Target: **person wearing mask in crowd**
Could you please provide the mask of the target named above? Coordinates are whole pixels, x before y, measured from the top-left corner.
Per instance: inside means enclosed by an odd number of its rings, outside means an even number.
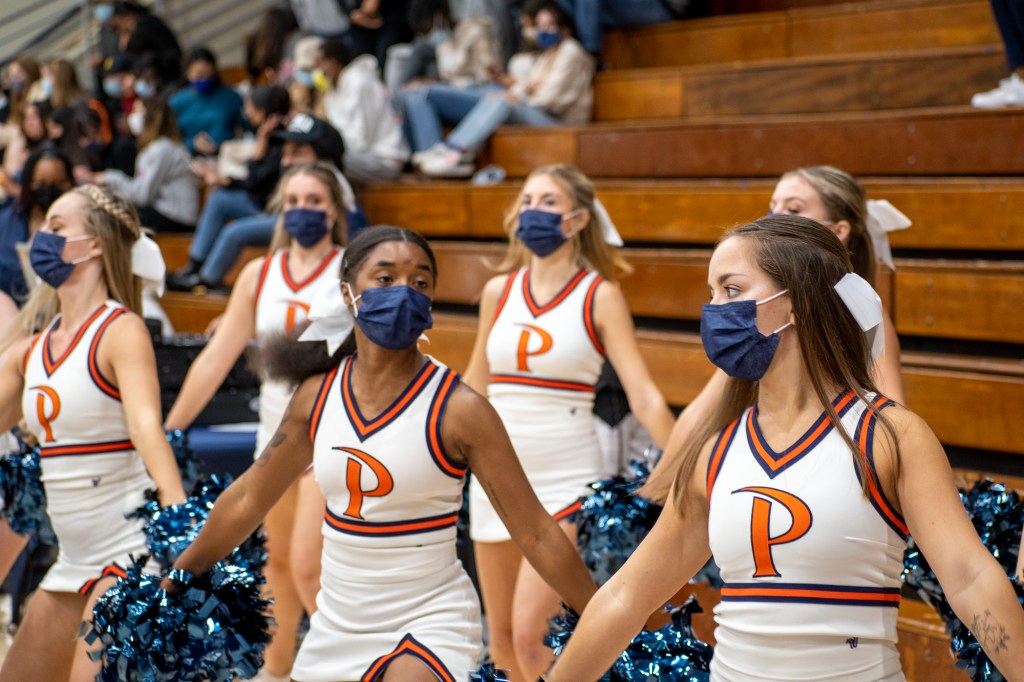
[[[1010,73],[1009,77],[1001,80],[997,88],[986,92],[977,94],[972,97],[972,106],[979,108],[997,108],[1009,106],[1024,106],[1024,5],[1016,0],[990,0],[992,11],[1004,43],[1006,57]]]
[[[45,121],[48,140],[47,144],[59,149],[71,159],[75,172],[76,182],[80,177],[83,183],[89,178],[91,171],[88,155],[80,142],[80,136],[76,119],[76,110],[71,107],[63,107],[51,110]]]
[[[520,49],[509,59],[505,70],[498,68],[491,70],[491,81],[505,88],[510,88],[517,82],[528,82],[530,72],[540,55],[536,40],[537,29],[535,21],[537,12],[546,4],[547,0],[526,0],[519,9],[518,20],[520,35],[519,45]]]
[[[210,400],[236,362],[253,340],[262,345],[273,333],[295,333],[306,322],[306,315],[321,284],[338,276],[347,236],[342,188],[330,163],[294,164],[282,177],[276,203],[280,214],[274,215],[274,238],[266,258],[245,265],[232,291],[223,322],[218,325],[206,347],[195,359],[164,425],[168,431],[187,428]],[[292,575],[291,557],[297,503],[301,494],[312,494],[320,506],[313,525],[318,530],[322,524],[323,501],[313,476],[308,474],[290,488],[287,494],[268,512],[264,527],[268,537],[267,588],[275,598],[273,610],[277,629],[265,655],[264,677],[287,680],[294,656],[295,637],[304,606]],[[282,420],[294,387],[282,382],[264,379],[260,391],[256,459],[262,454]],[[309,598],[304,604],[311,614],[315,609],[315,601]]]
[[[3,170],[4,174],[3,183],[4,191],[10,196],[17,196],[20,192],[18,184],[24,165],[30,153],[46,143],[49,138],[46,126],[46,119],[50,116],[52,109],[46,100],[30,103],[26,105],[19,132],[5,151],[4,155]]]
[[[606,356],[618,373],[632,409],[659,445],[666,445],[674,420],[642,357],[625,297],[613,278],[618,273],[631,271],[615,248],[622,241],[595,195],[593,183],[572,165],[541,166],[530,174],[504,224],[510,246],[500,269],[508,273],[489,280],[482,293],[478,333],[464,382],[482,395],[487,395],[503,421],[534,492],[570,538],[575,538],[575,525],[570,516],[588,485],[602,477],[603,461],[593,418],[595,388]],[[558,596],[523,559],[477,478],[470,479],[470,529],[489,629],[491,652],[497,668],[511,669],[513,682],[531,682],[550,665],[553,654],[543,643],[549,621],[559,610]]]
[[[181,65],[182,51],[174,34],[164,22],[146,8],[134,2],[119,0],[114,3],[113,10],[109,23],[120,35],[120,48],[127,56],[136,61],[146,57],[150,58],[152,65],[156,70],[160,81],[166,85],[177,84],[181,77]],[[144,98],[153,95],[138,93]]]
[[[158,232],[189,232],[195,228],[200,200],[199,191],[190,168],[191,157],[184,145],[182,136],[176,125],[174,113],[162,99],[138,100],[129,118],[129,124],[137,133],[137,142],[140,148],[133,178],[118,169],[109,169],[92,175],[89,179],[125,197],[135,205],[142,225]]]
[[[100,71],[103,92],[110,99],[111,119],[123,119],[132,111],[137,94],[134,89],[135,78],[131,61],[121,53],[115,56],[107,58]]]
[[[86,152],[90,167],[94,172],[109,169],[115,169],[128,176],[134,175],[136,162],[136,141],[131,134],[123,134],[116,129],[112,131],[112,139],[108,142],[104,134],[103,120],[95,109],[77,106],[75,119],[79,135],[79,143]]]
[[[439,81],[458,88],[463,88],[488,83],[491,71],[502,63],[500,46],[492,19],[488,16],[476,16],[461,19],[452,27],[448,0],[412,0],[409,9],[409,21],[417,35],[412,52],[399,81],[402,85],[415,81]]]
[[[388,48],[399,43],[409,43],[413,38],[413,33],[407,20],[409,0],[363,0],[348,14],[351,25],[349,35],[355,56],[369,55],[375,57],[377,63],[381,69],[385,68]]]
[[[41,80],[42,90],[54,108],[73,107],[90,99],[89,93],[80,86],[74,67],[71,63],[63,59],[59,59],[44,64],[41,71]]]
[[[273,7],[265,13],[255,33],[246,40],[246,71],[250,82],[254,85],[263,82],[273,85],[282,85],[291,74],[291,68],[283,68],[286,62],[290,64],[290,49],[295,41],[299,27],[294,12],[286,7]]]
[[[186,58],[185,72],[189,85],[175,93],[170,99],[170,105],[177,117],[179,126],[185,138],[186,145],[193,154],[208,156],[215,155],[221,143],[235,137],[238,130],[245,127],[242,97],[232,89],[222,84],[214,55],[207,48],[197,48],[190,51]]]
[[[271,243],[279,207],[270,201],[266,212],[235,220],[220,231],[198,273],[180,277],[172,274],[167,281],[168,289],[186,291],[201,285],[209,289],[219,287],[224,277],[237,260],[245,246],[265,246]],[[281,168],[286,169],[294,164],[327,161],[338,170],[344,151],[344,144],[339,133],[325,121],[301,114],[293,117],[287,128],[272,134],[282,141]],[[339,171],[336,176],[342,189],[343,204],[349,229],[354,232],[367,224],[365,214],[356,203],[354,194],[346,179]]]
[[[464,177],[473,174],[476,154],[493,132],[502,124],[537,126],[582,125],[590,120],[593,99],[592,80],[595,61],[573,37],[572,21],[561,7],[552,0],[548,0],[536,13],[538,47],[542,50],[526,82],[515,82],[506,89],[484,92],[461,91],[438,85],[429,86],[425,98],[415,103],[407,102],[407,114],[417,147],[413,162],[422,173],[438,177]],[[443,123],[457,124],[452,132],[442,140]]]
[[[74,180],[71,161],[59,151],[51,148],[42,148],[30,154],[23,168],[20,196],[13,200],[9,200],[0,210],[0,291],[9,296],[20,306],[28,294],[16,245],[29,242],[45,221],[46,212],[61,195],[72,188]]]
[[[292,72],[290,81],[288,85],[289,93],[294,111],[312,116],[322,116],[323,107],[322,102],[322,93],[316,86],[316,79],[314,75],[319,59],[320,50],[323,40],[317,36],[307,36],[296,41],[292,54]]]
[[[167,81],[163,79],[157,66],[155,57],[150,54],[139,58],[133,62],[133,83],[132,88],[136,96],[141,98],[168,97],[179,89],[177,81]]]
[[[285,128],[283,122],[291,107],[287,91],[283,87],[266,85],[255,88],[245,100],[245,112],[250,124],[256,128],[256,145],[248,165],[248,174],[244,180],[231,179],[218,175],[212,170],[208,171],[205,182],[212,190],[206,200],[189,252],[189,261],[185,266],[169,276],[168,280],[176,290],[188,290],[201,283],[197,278],[204,263],[210,254],[221,232],[230,221],[256,216],[263,212],[280,176],[284,140],[273,134]]]
[[[6,82],[8,97],[8,109],[9,113],[7,119],[0,128],[0,149],[7,149],[20,135],[26,108],[30,102],[44,99],[39,81],[40,77],[40,71],[37,63],[30,58],[23,58],[14,61],[8,66]]]
[[[352,51],[340,39],[330,39],[320,47],[319,68],[326,91],[323,100],[326,118],[341,134],[345,143],[344,172],[352,182],[391,181],[397,179],[409,157],[409,150],[386,89],[381,81],[377,59],[367,53],[352,60]]]

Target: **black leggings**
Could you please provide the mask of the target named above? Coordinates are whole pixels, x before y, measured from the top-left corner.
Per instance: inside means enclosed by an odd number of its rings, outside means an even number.
[[[995,18],[1004,42],[1008,64],[1011,72],[1024,66],[1024,0],[990,0]]]
[[[190,226],[179,222],[166,216],[150,206],[136,207],[142,226],[153,230],[158,233],[165,232],[181,232],[192,233],[195,229],[194,225]]]

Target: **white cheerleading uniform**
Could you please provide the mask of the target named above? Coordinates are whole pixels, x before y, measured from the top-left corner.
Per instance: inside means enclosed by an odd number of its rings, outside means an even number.
[[[107,301],[81,326],[67,350],[55,360],[50,350],[50,335],[60,322],[61,316],[33,340],[24,362],[25,387],[22,402],[23,417],[40,444],[42,479],[47,498],[47,510],[59,543],[59,556],[40,584],[47,591],[87,593],[97,579],[109,575],[123,576],[131,555],[139,556],[148,552],[141,519],[128,520],[125,516],[145,504],[145,490],[156,488],[131,440],[119,392],[99,371],[97,353],[102,336],[112,321],[129,310],[114,301]]]
[[[870,497],[866,497],[849,447],[824,413],[795,444],[780,454],[772,451],[758,428],[755,405],[719,434],[710,458],[707,477],[710,545],[724,581],[721,603],[715,608],[717,646],[711,666],[711,682],[761,682],[768,680],[871,682],[903,680],[896,644],[896,629],[907,526],[881,492],[874,470],[873,440],[877,417],[850,390],[835,400],[834,405],[844,427],[858,445],[869,472]],[[877,410],[892,403],[883,396],[871,396]]]
[[[585,493],[587,485],[602,477],[602,456],[593,419],[595,387],[604,362],[604,351],[598,340],[593,321],[594,297],[603,279],[596,273],[580,270],[558,295],[543,307],[535,303],[529,285],[529,268],[524,268],[510,275],[499,299],[486,347],[491,377],[487,395],[502,420],[529,481],[544,508],[558,520],[578,509],[578,498]],[[472,540],[484,542],[509,541],[510,535],[475,477],[470,486],[470,528]]]
[[[271,334],[283,331],[292,332],[296,326],[305,322],[311,305],[320,285],[324,280],[339,276],[343,249],[336,246],[314,271],[303,281],[297,282],[292,278],[287,265],[288,249],[282,249],[266,257],[260,273],[255,297],[257,339],[262,340]],[[259,421],[254,458],[259,458],[278,428],[294,391],[284,382],[264,379],[261,384],[259,400]]]
[[[314,615],[291,674],[299,682],[375,681],[394,658],[407,653],[420,659],[443,682],[465,682],[482,646],[480,609],[477,595],[456,554],[456,519],[461,506],[465,468],[447,457],[441,437],[441,426],[448,400],[460,380],[456,373],[431,358],[394,403],[373,420],[364,417],[355,401],[351,383],[352,357],[326,375],[310,418],[310,432],[314,445],[314,472],[327,502],[323,534],[321,586]]]

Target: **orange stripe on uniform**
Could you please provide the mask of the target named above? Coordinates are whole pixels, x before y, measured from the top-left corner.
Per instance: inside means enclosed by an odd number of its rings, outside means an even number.
[[[731,443],[741,418],[737,418],[724,430],[720,434],[711,458],[709,462],[707,481],[707,498],[710,503],[714,484],[717,478],[722,461]]]
[[[435,396],[427,422],[427,435],[428,445],[433,458],[442,471],[453,477],[460,478],[466,474],[466,468],[460,466],[449,458],[444,448],[441,430],[442,418],[446,407],[447,401],[454,389],[455,384],[458,380],[458,375],[449,369],[440,388]]]
[[[117,309],[106,318],[97,331],[92,340],[88,357],[88,367],[91,378],[99,389],[104,393],[116,400],[120,400],[121,396],[117,388],[104,378],[99,370],[97,357],[100,340],[106,329],[114,320],[123,314],[127,313],[129,309],[121,307]]]
[[[438,368],[436,364],[428,361],[416,379],[390,408],[369,423],[365,423],[358,412],[354,398],[350,390],[350,381],[353,358],[349,358],[345,367],[342,378],[342,386],[343,402],[351,420],[361,438],[365,438],[374,431],[385,424],[405,409],[408,404],[417,396],[424,386],[434,375]]]
[[[758,454],[773,471],[778,470],[804,453],[808,446],[813,443],[827,430],[832,426],[831,419],[825,419],[809,434],[785,456],[777,460],[773,459],[764,448],[754,429],[754,410],[750,410],[748,421],[748,426],[751,436],[751,440],[754,444]],[[851,391],[845,395],[835,407],[836,414],[841,412],[857,395]]]
[[[492,324],[497,320],[502,310],[506,303],[514,284],[517,273],[514,272],[509,275],[505,285],[497,303],[494,315],[492,320]]]
[[[338,366],[335,366],[325,377],[319,390],[317,396],[309,421],[310,427],[310,441],[313,442],[317,433],[324,406],[335,377],[338,371]]]
[[[28,349],[23,359],[22,366],[23,372],[23,376],[27,371],[28,363],[32,352],[42,337],[44,333],[38,333],[33,337]]]
[[[275,254],[270,254],[265,257],[259,276],[254,298],[254,308],[258,306],[258,302],[272,263]]]
[[[333,528],[344,533],[367,536],[382,536],[415,534],[448,528],[454,526],[458,517],[457,513],[434,517],[391,523],[350,521],[335,515],[328,509],[325,513],[325,521]]]
[[[396,657],[405,654],[409,654],[418,658],[443,682],[455,682],[455,679],[437,656],[414,638],[411,634],[407,634],[393,651],[377,659],[368,669],[361,678],[361,682],[373,682]]]
[[[50,335],[53,328],[48,329],[46,333],[46,339],[42,351],[43,361],[47,376],[50,376],[66,359],[76,347],[89,327],[107,308],[106,304],[103,304],[81,325],[72,342],[57,361],[53,362],[50,357],[49,347],[50,343]]]
[[[129,440],[111,442],[49,447],[40,447],[40,456],[45,457],[69,455],[78,455],[95,454],[124,451],[134,449],[133,443]]]
[[[869,448],[874,445],[867,440],[873,432],[873,426],[878,416],[868,408],[862,418],[858,435],[858,445],[868,478],[868,487],[876,507],[895,528],[904,535],[909,535],[909,529],[905,523],[882,493],[876,480],[877,475],[874,468],[873,461],[869,461],[868,456]],[[887,397],[881,397],[874,406],[879,410],[891,402]]]
[[[544,388],[560,390],[567,390],[593,393],[595,390],[594,386],[582,383],[514,375],[497,374],[491,376],[491,383],[502,384],[500,383],[526,385]]]
[[[589,287],[585,298],[583,311],[584,315],[584,321],[587,332],[596,349],[601,355],[605,355],[605,350],[597,338],[596,330],[594,325],[593,312],[594,302],[598,286],[605,280],[598,275]]]
[[[553,516],[554,521],[560,521],[568,517],[577,512],[581,509],[584,500],[577,500],[577,501],[565,508],[557,512]]]
[[[286,284],[293,292],[297,292],[304,288],[319,277],[340,250],[336,246],[321,262],[317,267],[306,279],[301,282],[296,283],[293,279],[287,266],[288,250],[285,250],[282,254],[281,260],[283,277]]]
[[[587,275],[587,271],[582,268],[553,300],[543,306],[538,306],[534,301],[529,286],[529,268],[524,272],[523,281],[523,292],[525,301],[533,316],[536,317],[553,309],[563,301]]]

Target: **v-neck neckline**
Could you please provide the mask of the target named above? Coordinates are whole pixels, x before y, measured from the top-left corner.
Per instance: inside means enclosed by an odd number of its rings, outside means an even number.
[[[52,360],[51,345],[51,335],[64,317],[58,317],[47,330],[42,350],[44,369],[48,378],[59,368],[75,349],[89,327],[102,313],[108,307],[105,302],[88,318],[84,321],[75,334],[70,344],[56,361]]]
[[[531,291],[530,282],[530,269],[527,268],[523,277],[523,286],[524,298],[530,311],[535,318],[557,307],[579,284],[585,277],[588,272],[584,269],[580,269],[573,277],[549,302],[542,306],[537,305]]]
[[[385,427],[402,414],[421,392],[438,370],[438,365],[429,359],[395,400],[374,419],[368,420],[363,416],[357,403],[352,385],[352,369],[355,359],[353,355],[346,362],[340,383],[343,403],[347,415],[361,443]]]

